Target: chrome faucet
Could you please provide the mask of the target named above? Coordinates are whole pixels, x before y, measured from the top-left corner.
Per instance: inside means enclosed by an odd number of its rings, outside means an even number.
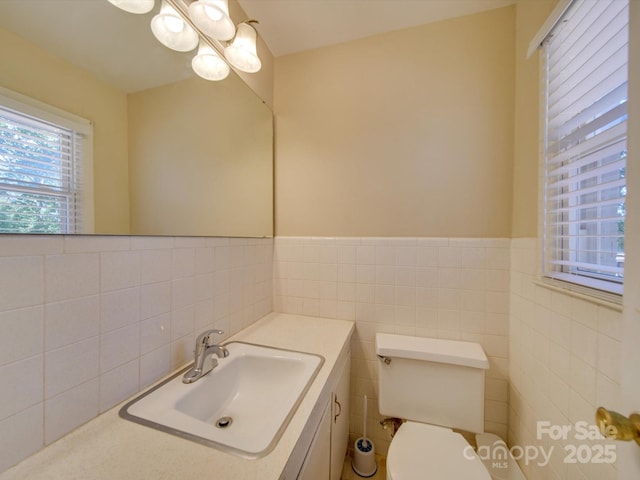
[[[194,352],[194,365],[183,377],[183,383],[191,384],[207,374],[218,365],[218,358],[223,358],[229,355],[228,349],[221,345],[210,345],[210,337],[214,334],[222,335],[224,331],[216,329],[210,329],[197,336]],[[213,358],[215,354],[217,358]]]

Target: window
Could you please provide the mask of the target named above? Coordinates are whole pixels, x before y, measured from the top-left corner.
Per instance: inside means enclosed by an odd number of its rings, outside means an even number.
[[[92,209],[92,201],[86,198],[83,179],[92,178],[90,166],[88,176],[84,175],[85,166],[91,159],[91,126],[88,122],[3,89],[0,93],[0,233],[84,233],[87,229],[84,220],[91,224],[92,214],[85,214]]]
[[[546,123],[544,175],[544,275],[549,278],[589,288],[589,293],[605,292],[621,295],[624,269],[624,231],[626,208],[626,162],[628,50],[628,0],[610,0],[606,1],[576,0],[569,7],[543,43]]]

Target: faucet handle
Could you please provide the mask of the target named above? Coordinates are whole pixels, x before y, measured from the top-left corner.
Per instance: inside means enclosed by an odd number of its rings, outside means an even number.
[[[210,340],[211,335],[216,334],[221,335],[225,333],[221,330],[217,329],[210,329],[203,332],[199,335],[198,336],[196,342],[198,344],[203,344],[204,346],[208,346],[209,338]]]
[[[209,329],[199,334],[196,340],[195,353],[196,357],[200,355],[204,349],[209,345],[210,336],[214,334],[222,335],[224,332],[218,329]]]

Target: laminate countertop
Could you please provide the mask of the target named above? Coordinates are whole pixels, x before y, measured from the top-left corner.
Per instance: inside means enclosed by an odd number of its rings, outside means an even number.
[[[264,480],[295,477],[313,433],[320,404],[334,375],[340,359],[348,354],[354,322],[279,313],[271,313],[227,340],[240,341],[322,355],[325,361],[274,449],[264,457],[257,459],[246,459],[120,418],[118,414],[121,404],[92,420],[8,470],[0,474],[0,480],[201,480],[205,478],[244,480]]]

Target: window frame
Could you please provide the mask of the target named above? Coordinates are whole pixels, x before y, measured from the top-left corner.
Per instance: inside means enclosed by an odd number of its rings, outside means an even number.
[[[82,147],[81,163],[79,167],[82,175],[82,195],[81,212],[82,222],[78,229],[72,232],[64,232],[64,234],[79,234],[94,233],[95,222],[94,211],[93,137],[93,125],[91,121],[48,104],[0,86],[0,106],[34,118],[72,131],[80,136]],[[41,234],[36,231],[32,234]]]
[[[620,304],[622,300],[624,276],[621,277],[619,282],[605,276],[596,274],[585,274],[567,273],[563,266],[560,271],[553,271],[549,268],[549,250],[551,246],[548,218],[548,158],[547,154],[548,140],[548,90],[547,52],[544,44],[574,3],[574,0],[561,0],[545,23],[530,44],[529,55],[537,48],[543,48],[539,55],[540,75],[540,147],[540,175],[541,201],[539,210],[540,224],[541,279],[544,283],[607,301]],[[571,252],[571,248],[561,247],[563,252]],[[601,242],[603,237],[598,235],[596,241]],[[599,228],[603,224],[600,220],[597,224]],[[629,135],[625,130],[624,140]],[[571,258],[568,263],[576,262]],[[598,166],[602,166],[599,159]],[[553,261],[558,261],[556,256]],[[556,227],[560,224],[555,222]],[[597,191],[602,192],[604,188]]]

